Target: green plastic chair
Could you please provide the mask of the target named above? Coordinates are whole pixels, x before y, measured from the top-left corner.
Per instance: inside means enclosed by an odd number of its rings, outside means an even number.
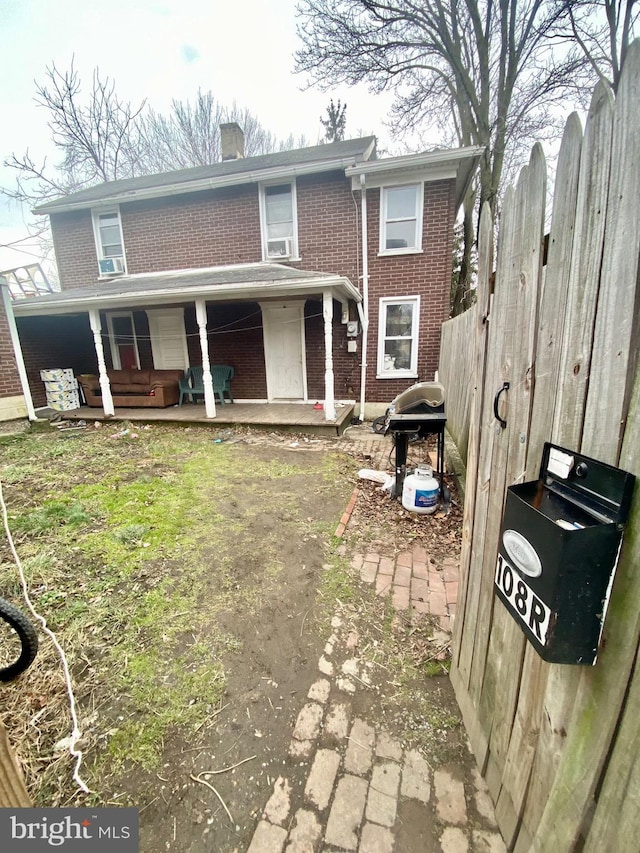
[[[185,376],[179,382],[179,406],[182,406],[185,395],[189,397],[190,402],[194,402],[194,397],[201,396],[204,398],[203,369],[200,365],[195,367],[189,367],[185,373]]]
[[[234,367],[227,365],[212,365],[211,369],[214,397],[217,395],[222,405],[225,405],[225,393],[227,394],[231,403],[235,403],[232,393],[230,384],[235,372]]]

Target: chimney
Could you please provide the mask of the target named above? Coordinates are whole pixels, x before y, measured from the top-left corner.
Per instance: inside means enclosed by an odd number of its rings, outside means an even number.
[[[244,132],[236,122],[220,124],[221,143],[222,161],[234,160],[239,159],[244,157]]]

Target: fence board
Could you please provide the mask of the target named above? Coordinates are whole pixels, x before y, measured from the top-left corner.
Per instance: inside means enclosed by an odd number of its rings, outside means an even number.
[[[555,404],[552,440],[560,445],[577,449],[581,447],[588,376],[591,360],[591,350],[605,228],[614,104],[610,88],[600,83],[594,91],[586,124],[580,157],[580,168],[573,244],[567,288],[564,329]],[[535,836],[547,799],[550,780],[554,778],[563,749],[580,675],[579,669],[554,665],[544,665],[547,681],[529,789],[523,812],[520,832],[525,839]],[[538,657],[533,649],[528,648],[524,657]],[[528,849],[524,841],[521,849]]]
[[[602,84],[594,92],[580,154],[580,133],[575,117],[570,118],[565,135],[566,161],[559,164],[548,266],[538,313],[521,297],[521,271],[527,282],[536,278],[536,245],[542,232],[531,224],[535,152],[515,191],[508,189],[501,217],[495,291],[486,343],[486,367],[482,394],[477,394],[469,442],[478,449],[475,491],[466,509],[462,570],[463,591],[454,638],[452,678],[474,750],[496,800],[496,817],[509,845],[517,853],[551,853],[585,847],[586,852],[635,849],[639,833],[640,739],[640,666],[638,662],[640,630],[640,490],[638,486],[612,592],[597,665],[586,668],[544,664],[526,642],[516,624],[493,596],[493,574],[506,485],[536,476],[542,444],[547,438],[640,475],[640,311],[640,219],[636,211],[640,194],[640,40],[630,47],[616,102]],[[504,380],[512,383],[506,402],[507,428],[496,433],[492,399]],[[532,364],[535,370],[532,400],[530,383]],[[574,179],[579,158],[577,194]],[[575,198],[575,227],[571,224]]]
[[[554,440],[565,446],[580,449],[587,387],[591,362],[591,351],[605,229],[611,154],[611,142],[614,103],[611,89],[602,82],[594,90],[586,125],[581,157],[575,228],[575,235],[568,286],[563,343],[553,429]]]
[[[611,155],[611,170],[600,288],[594,335],[594,355],[591,366],[589,387],[598,384],[601,391],[596,395],[589,392],[585,413],[585,432],[592,435],[588,454],[615,465],[618,456],[609,452],[607,431],[614,428],[619,441],[622,436],[629,397],[629,374],[633,371],[637,354],[637,295],[640,234],[640,218],[637,213],[640,189],[640,42],[636,41],[630,46],[618,90],[615,108]]]
[[[640,836],[640,713],[640,659],[636,658],[636,663],[623,717],[613,753],[607,769],[607,773],[600,795],[584,853],[616,853],[637,849]]]
[[[445,388],[446,402],[447,428],[454,441],[462,459],[466,462],[468,449],[471,399],[472,396],[475,336],[478,308],[477,303],[464,313],[443,323],[440,348],[439,378]]]
[[[640,560],[640,502],[636,485],[636,498],[633,502],[606,618],[597,666],[582,671],[578,692],[567,733],[565,746],[534,845],[536,851],[570,850],[582,829],[582,824],[591,806],[600,775],[608,754],[634,663],[640,635],[640,573],[636,570]],[[635,387],[620,460],[620,466],[640,477],[640,369],[636,376]]]
[[[481,691],[493,607],[492,580],[483,573],[483,553],[492,489],[492,472],[495,466],[494,453],[496,442],[502,438],[502,431],[496,422],[493,411],[493,401],[496,390],[493,386],[494,378],[489,384],[487,377],[501,376],[505,338],[500,318],[505,314],[515,315],[515,300],[512,290],[506,284],[493,292],[487,340],[487,364],[480,411],[480,437],[474,530],[470,561],[470,595],[467,611],[470,615],[468,630],[463,635],[459,661],[459,669],[468,688],[472,706],[477,707]],[[503,202],[504,227],[501,232],[497,255],[496,281],[508,282],[509,261],[515,240],[516,226],[514,213],[515,189],[508,186]],[[484,737],[488,738],[490,731],[484,730],[483,721],[478,717]],[[478,653],[481,649],[481,661]]]
[[[583,133],[578,115],[574,113],[569,118],[566,124],[560,149],[554,187],[554,196],[547,262],[541,296],[535,358],[534,394],[527,448],[528,469],[531,474],[538,471],[544,442],[550,437],[550,427],[553,420],[555,393],[558,386],[558,375],[561,358],[565,315],[571,268],[571,258],[575,232],[577,195]]]
[[[509,390],[509,409],[505,431],[507,435],[506,456],[504,463],[504,477],[502,493],[496,492],[496,501],[487,530],[483,570],[493,580],[506,487],[532,476],[533,471],[527,471],[527,444],[532,402],[532,378],[535,355],[539,290],[541,277],[543,234],[546,188],[546,164],[542,148],[537,144],[533,149],[524,181],[519,181],[518,190],[522,212],[518,217],[522,227],[518,237],[518,248],[512,256],[517,265],[514,271],[517,282],[516,320],[512,330],[511,376],[512,386]],[[493,718],[487,768],[487,784],[497,800],[500,789],[515,712],[525,644],[524,634],[500,602],[495,604],[494,625],[498,639],[502,634],[503,645],[500,655],[500,674],[491,691],[484,688],[479,712]],[[493,656],[490,652],[486,670],[492,666]]]
[[[552,418],[554,394],[558,380],[563,324],[573,241],[582,134],[582,129],[577,115],[573,114],[567,122],[558,159],[547,265],[540,297],[539,319],[535,349],[535,373],[526,467],[527,479],[535,478],[539,467],[543,443],[550,438],[549,427]],[[496,807],[498,823],[508,845],[513,842],[518,830],[528,788],[541,722],[546,676],[545,665],[529,644],[525,644],[525,656],[514,721]]]
[[[465,628],[461,638],[458,659],[458,671],[460,682],[469,692],[469,698],[473,707],[477,707],[482,675],[476,678],[476,685],[471,690],[471,670],[476,648],[476,633],[481,619],[491,620],[491,611],[485,607],[481,616],[480,611],[481,601],[487,598],[487,581],[481,573],[482,551],[487,520],[490,493],[494,431],[499,428],[495,421],[493,413],[493,397],[496,391],[485,382],[480,392],[482,400],[479,410],[479,441],[473,539],[471,546],[470,563],[466,610],[464,616]],[[495,376],[500,370],[502,336],[500,327],[493,321],[494,316],[500,316],[502,303],[506,300],[508,289],[504,287],[495,291],[492,297],[486,348],[486,376]],[[513,239],[513,227],[502,228],[498,250],[496,281],[506,281],[508,251],[506,247]],[[515,191],[510,185],[506,190],[503,202],[503,219],[507,224],[514,219],[510,213],[515,202]]]
[[[472,624],[463,618],[469,597],[472,606],[477,607],[479,572],[470,572],[471,546],[474,535],[474,524],[476,517],[476,490],[478,482],[478,465],[480,445],[480,425],[482,418],[482,409],[491,297],[491,282],[493,267],[493,220],[489,206],[486,202],[481,213],[478,238],[478,280],[475,310],[474,351],[468,444],[466,463],[467,467],[460,572],[458,611],[462,617],[454,620],[454,634],[451,679],[465,723],[469,739],[480,767],[484,769],[488,740],[482,731],[468,692],[468,680],[464,680],[458,665],[464,627],[468,632]]]
[[[473,330],[473,360],[470,382],[472,388],[469,417],[469,432],[466,462],[467,466],[462,544],[460,564],[459,602],[463,613],[466,598],[469,569],[470,545],[472,540],[477,476],[478,447],[480,439],[479,432],[479,418],[481,407],[485,367],[489,307],[491,296],[490,282],[493,263],[493,223],[489,206],[486,203],[481,213],[478,236],[478,279],[473,318],[475,324]],[[456,650],[458,652],[462,626],[465,620],[454,620],[454,634],[458,639]],[[453,665],[457,665],[457,653]],[[451,355],[450,350],[446,355],[448,359]]]
[[[638,304],[640,245],[640,221],[636,215],[637,199],[640,195],[640,109],[640,42],[636,40],[629,50],[616,101],[612,143],[611,172],[601,285],[596,315],[596,328],[582,444],[582,451],[616,464],[619,435],[618,420],[625,409],[631,386],[629,370],[634,364],[637,343],[627,318],[635,316]],[[640,560],[640,549],[634,526],[640,524],[640,508],[636,499],[629,521],[629,534],[621,552],[603,635],[602,651],[597,666],[581,672],[580,682],[561,760],[539,828],[536,849],[543,850],[570,848],[580,832],[594,795],[609,751],[630,675],[640,630],[640,576],[632,566]],[[624,435],[620,466],[640,475],[640,377],[636,376],[632,404]],[[611,351],[620,324],[620,341],[617,346],[628,346],[626,357],[616,355],[612,364],[614,374],[613,381],[601,368]],[[618,228],[624,229],[625,241],[621,244]],[[600,410],[603,398],[612,410]],[[623,362],[627,365],[625,374],[620,373]],[[614,283],[609,279],[615,269]],[[593,418],[599,412],[600,423]]]
[[[0,808],[19,807],[30,807],[32,804],[24,783],[22,772],[9,744],[6,729],[0,720]]]
[[[506,843],[510,847],[514,842],[520,829],[520,821],[530,783],[530,779],[538,733],[540,729],[542,712],[542,700],[546,683],[546,671],[545,664],[528,643],[525,648],[525,652],[515,716],[499,793],[496,804],[496,818]]]

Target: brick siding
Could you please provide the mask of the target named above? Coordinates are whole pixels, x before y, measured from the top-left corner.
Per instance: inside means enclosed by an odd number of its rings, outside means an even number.
[[[5,312],[4,301],[0,297],[0,398],[16,397],[23,393],[21,384],[7,317]]]
[[[128,272],[136,273],[261,261],[260,220],[257,185],[251,185],[120,205]],[[438,363],[441,322],[448,317],[455,199],[453,181],[426,183],[424,197],[423,254],[378,257],[380,190],[368,190],[369,294],[370,321],[367,364],[367,399],[371,402],[388,402],[413,380],[376,380],[379,298],[420,295],[418,374],[421,380],[432,380]],[[343,172],[297,178],[298,235],[300,262],[291,265],[304,269],[347,276],[361,290],[361,260],[360,192],[352,193]],[[241,398],[266,398],[266,380],[260,310],[257,303],[208,303],[209,344],[212,363],[227,363],[235,366],[234,394]],[[42,366],[71,366],[77,372],[97,369],[88,319],[53,317],[19,324],[21,337],[27,341],[25,356],[31,380]],[[91,214],[85,211],[52,215],[52,224],[62,285],[65,290],[97,285],[98,277]],[[305,315],[308,397],[323,399],[325,362],[322,305],[320,297],[306,301]],[[361,337],[356,354],[347,352],[346,328],[340,321],[340,305],[334,304],[334,367],[336,399],[360,397]],[[185,324],[191,363],[201,362],[194,304],[185,304]],[[145,312],[134,312],[142,367],[153,366]],[[351,318],[357,318],[355,306],[351,306]],[[72,333],[70,325],[77,324],[78,333]],[[106,357],[111,359],[105,339]]]

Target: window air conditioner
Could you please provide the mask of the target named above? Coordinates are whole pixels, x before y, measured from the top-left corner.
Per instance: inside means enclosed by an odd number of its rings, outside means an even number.
[[[102,275],[111,275],[124,273],[124,263],[123,258],[115,257],[110,258],[106,258],[98,260],[100,273]]]
[[[288,258],[292,257],[293,251],[293,242],[292,238],[269,239],[267,246],[268,252],[268,258]]]

